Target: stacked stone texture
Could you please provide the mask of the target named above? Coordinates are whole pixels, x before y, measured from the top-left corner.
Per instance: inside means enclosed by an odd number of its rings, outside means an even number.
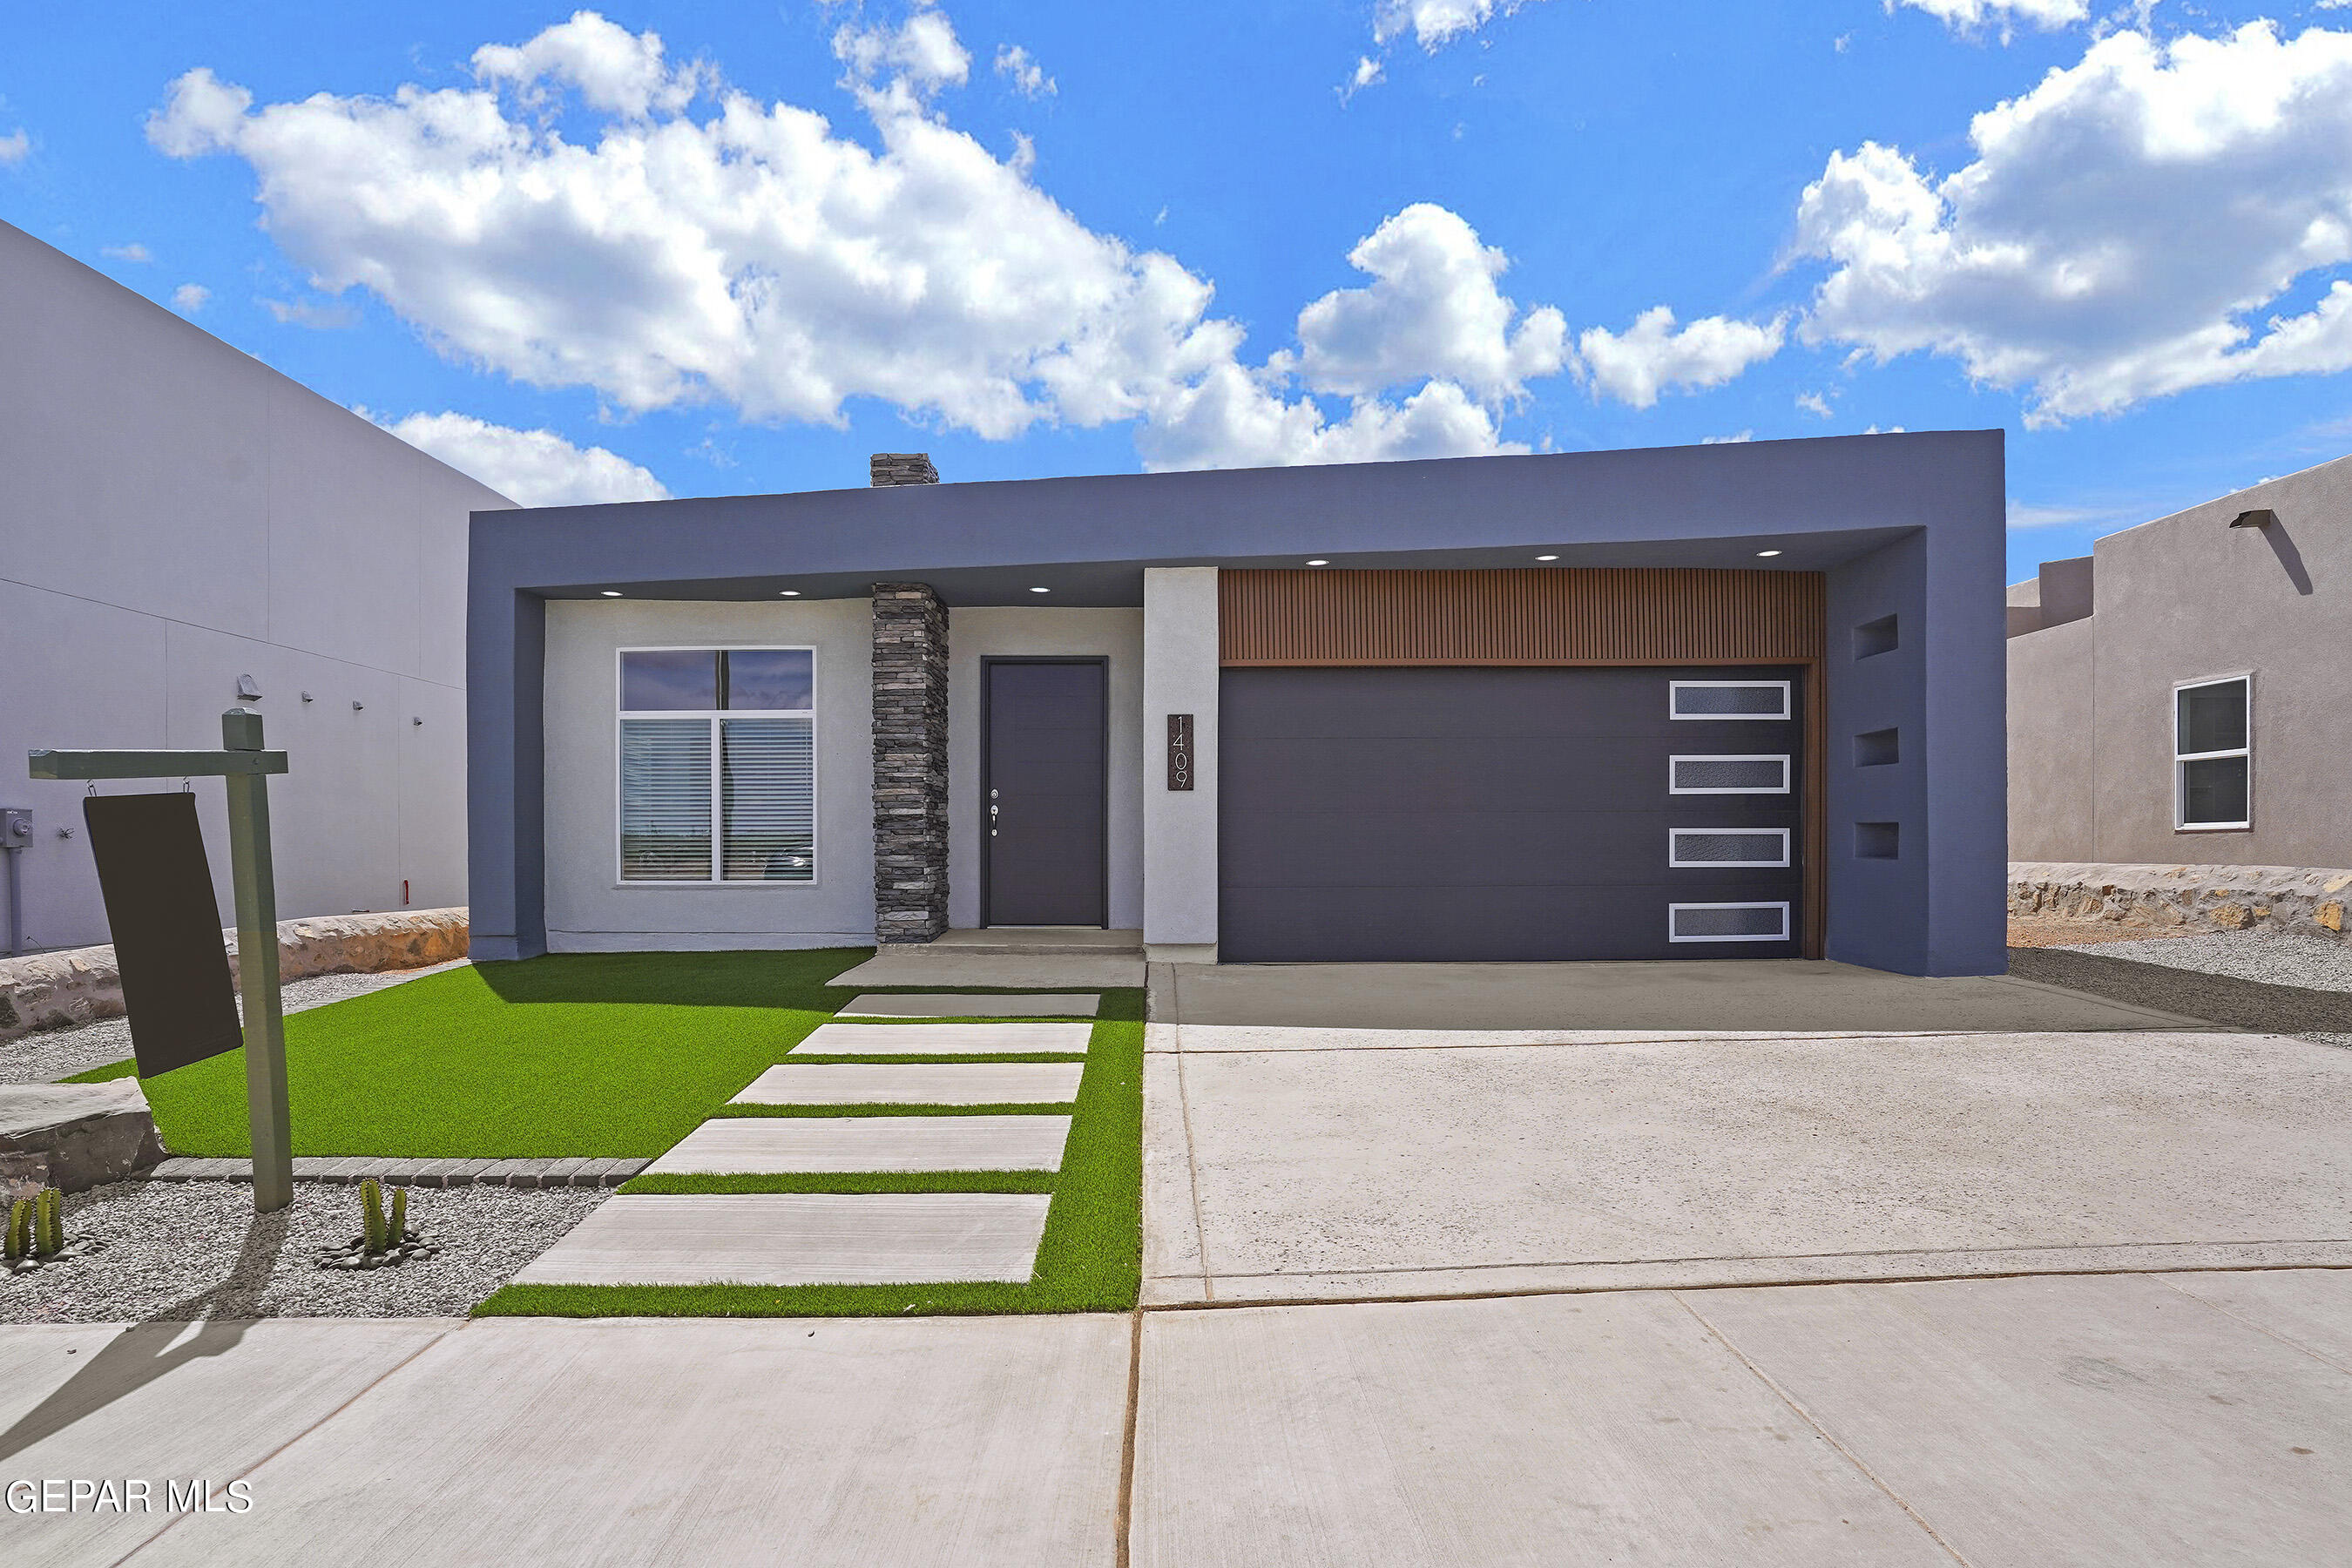
[[[2014,862],[2010,868],[2009,912],[2013,920],[2033,922],[2105,922],[2129,931],[2148,932],[2272,930],[2344,941],[2347,901],[2352,903],[2352,868]]]
[[[940,479],[931,459],[925,453],[876,453],[870,457],[870,479],[872,487],[884,487],[912,484],[936,484]]]
[[[876,905],[877,942],[886,944],[929,942],[948,929],[948,612],[935,591],[924,584],[877,584],[873,595],[872,669]]]

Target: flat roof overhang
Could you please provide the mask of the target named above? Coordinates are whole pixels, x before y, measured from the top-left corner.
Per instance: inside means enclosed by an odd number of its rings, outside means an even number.
[[[1924,526],[2000,520],[2003,502],[2000,432],[1921,433],[1589,453],[899,487],[475,513],[471,562],[476,590],[505,588],[545,597],[757,602],[865,597],[875,582],[919,580],[935,587],[950,605],[1138,606],[1146,567],[1297,567],[1318,559],[1337,569],[1494,569],[1545,566],[1829,571]]]

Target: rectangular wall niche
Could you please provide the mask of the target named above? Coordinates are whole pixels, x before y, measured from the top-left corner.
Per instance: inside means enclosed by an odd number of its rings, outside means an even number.
[[[1853,630],[1854,658],[1858,660],[1894,651],[1898,646],[1898,617],[1891,614],[1856,626]]]
[[[1853,741],[1854,764],[1858,767],[1871,767],[1895,764],[1900,761],[1899,731],[1891,727],[1856,734]]]
[[[1857,822],[1855,826],[1855,854],[1858,858],[1899,859],[1899,824],[1892,822]]]

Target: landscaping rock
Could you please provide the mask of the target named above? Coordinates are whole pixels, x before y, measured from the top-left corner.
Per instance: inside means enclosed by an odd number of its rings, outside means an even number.
[[[467,913],[464,907],[287,921],[278,926],[281,978],[288,981],[332,973],[370,973],[422,967],[465,957],[468,949]],[[68,1028],[122,1015],[125,1011],[113,948],[109,945],[0,961],[0,1041],[37,1030]],[[224,931],[224,956],[236,984],[236,937],[233,930]]]
[[[123,1178],[160,1163],[166,1154],[144,1097],[135,1079],[119,1079],[93,1084],[0,1086],[0,1157],[38,1155],[47,1164],[47,1184],[70,1194]]]

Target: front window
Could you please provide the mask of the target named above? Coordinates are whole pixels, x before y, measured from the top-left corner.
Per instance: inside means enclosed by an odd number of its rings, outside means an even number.
[[[2175,756],[2177,826],[2183,829],[2244,828],[2251,825],[2251,678],[2238,677],[2179,686],[2175,690]]]
[[[627,649],[619,654],[619,876],[626,882],[809,882],[814,879],[814,676],[812,648]]]

